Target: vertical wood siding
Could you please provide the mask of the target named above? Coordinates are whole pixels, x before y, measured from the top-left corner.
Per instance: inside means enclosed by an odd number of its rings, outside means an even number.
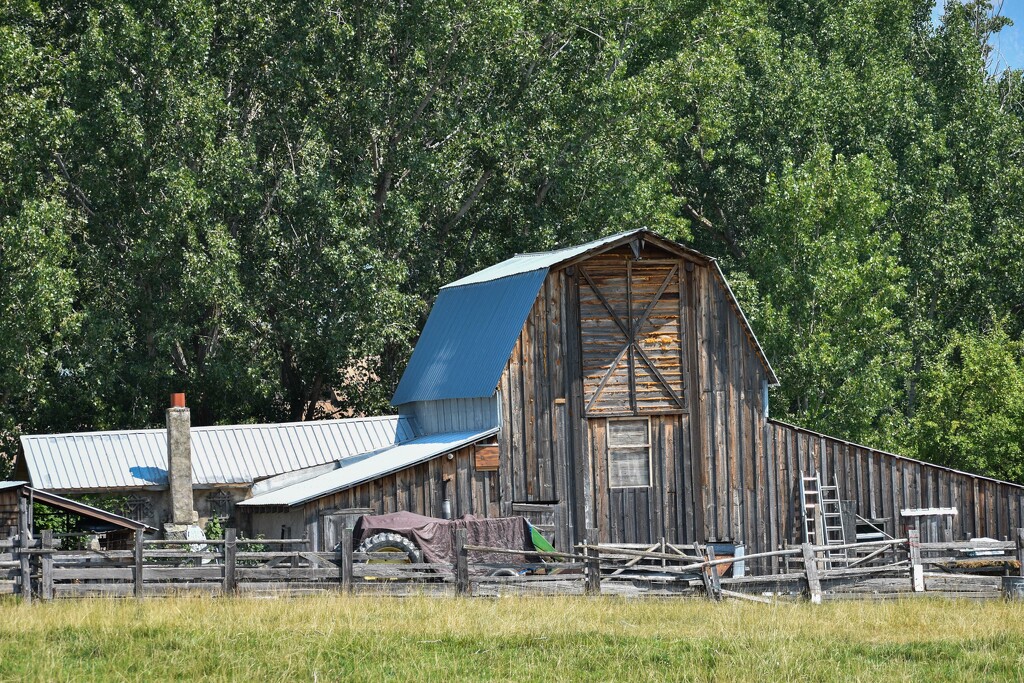
[[[318,525],[323,525],[323,514],[345,509],[367,509],[379,514],[404,510],[428,516],[441,517],[443,513],[443,502],[446,497],[451,501],[453,517],[471,514],[482,517],[501,517],[498,486],[498,471],[476,471],[474,460],[475,446],[468,446],[453,452],[453,459],[443,456],[354,487],[307,503],[304,507],[305,518]],[[325,538],[324,531],[321,527],[316,537]]]
[[[745,544],[751,554],[800,541],[799,477],[816,473],[838,482],[843,498],[855,501],[858,515],[889,520],[888,532],[897,534],[901,507],[955,506],[959,513],[941,533],[952,539],[982,536],[1002,538],[1024,524],[1024,488],[921,463],[766,419],[763,390],[769,374],[716,266],[648,247],[636,262],[626,247],[550,272],[513,349],[498,386],[500,422],[498,472],[474,472],[470,448],[459,451],[451,462],[444,457],[310,504],[307,519],[314,520],[325,510],[363,507],[385,512],[402,509],[439,516],[444,495],[440,482],[447,476],[454,514],[509,515],[524,511],[554,530],[555,544],[564,549],[584,539],[626,543],[733,541]],[[651,487],[611,489],[608,478],[608,419],[629,414],[650,417]],[[650,372],[640,354],[621,353],[628,340],[608,312],[636,320],[660,291],[649,320],[634,337],[663,376]],[[778,570],[777,562],[754,562],[754,571]],[[682,406],[663,389],[666,384],[680,397]],[[605,295],[608,306],[600,300],[591,282]]]

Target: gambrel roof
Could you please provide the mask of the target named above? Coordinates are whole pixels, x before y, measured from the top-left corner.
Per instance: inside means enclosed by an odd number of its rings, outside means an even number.
[[[442,287],[392,401],[393,405],[430,400],[484,398],[494,394],[502,372],[532,307],[549,272],[637,240],[643,241],[702,264],[709,264],[726,291],[767,374],[770,384],[777,385],[778,381],[765,354],[716,261],[692,249],[661,237],[644,228],[615,234],[577,246],[547,252],[518,255]]]

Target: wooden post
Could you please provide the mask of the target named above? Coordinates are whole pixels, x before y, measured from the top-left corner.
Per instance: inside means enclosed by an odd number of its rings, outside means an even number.
[[[236,566],[237,542],[237,532],[235,528],[227,528],[224,533],[224,564],[223,587],[223,593],[227,595],[237,593]]]
[[[812,604],[821,604],[822,600],[822,591],[818,571],[816,555],[812,547],[808,542],[801,545],[810,599]]]
[[[456,563],[455,567],[456,581],[456,591],[458,595],[466,595],[470,593],[470,587],[467,552],[465,548],[467,541],[467,532],[465,528],[457,528],[455,531],[455,543]]]
[[[32,597],[30,555],[24,551],[31,546],[28,518],[28,505],[26,497],[22,495],[18,497],[19,515],[19,547],[20,575],[20,595],[24,601],[31,603]]]
[[[925,592],[925,587],[923,573],[923,566],[921,562],[919,535],[919,529],[908,529],[908,553],[910,565],[910,575],[912,586],[914,592]]]
[[[600,554],[598,550],[589,546],[585,540],[584,554],[586,558],[585,563],[585,593],[589,595],[601,595],[601,587]]]
[[[1017,528],[1015,532],[1016,548],[1016,553],[1019,566],[1018,576],[1024,576],[1024,528]]]
[[[54,543],[52,530],[47,529],[41,532],[41,547],[43,551],[40,558],[41,569],[40,578],[40,595],[43,600],[53,600],[53,557]]]
[[[352,591],[353,565],[353,530],[347,527],[342,529],[339,556],[341,590],[347,594]]]
[[[134,533],[134,551],[133,555],[134,565],[134,596],[140,599],[144,594],[144,574],[143,570],[144,562],[144,543],[144,529],[136,529]]]
[[[722,600],[722,592],[720,578],[717,565],[711,565],[704,570],[709,572],[708,577],[711,590],[711,598],[716,601]],[[706,546],[706,555],[709,562],[714,562],[716,558],[714,550],[712,546]]]

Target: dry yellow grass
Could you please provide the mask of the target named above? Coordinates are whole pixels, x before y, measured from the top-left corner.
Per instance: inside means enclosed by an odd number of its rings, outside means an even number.
[[[634,601],[606,598],[439,599],[329,596],[294,599],[225,599],[81,600],[29,605],[0,602],[0,679],[7,680],[383,680],[467,681],[486,680],[809,680],[1024,680],[1024,603],[967,603],[942,600],[763,605],[729,602],[717,604],[694,600]]]

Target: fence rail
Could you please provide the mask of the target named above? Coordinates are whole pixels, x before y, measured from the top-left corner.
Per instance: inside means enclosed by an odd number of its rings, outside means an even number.
[[[456,531],[454,562],[394,563],[394,553],[354,553],[350,529],[343,532],[337,552],[316,552],[307,539],[242,540],[229,528],[221,541],[146,541],[136,537],[134,548],[121,550],[63,549],[49,531],[35,538],[0,539],[0,593],[14,593],[26,600],[87,596],[158,596],[188,591],[213,594],[282,593],[296,594],[323,591],[481,595],[540,593],[639,595],[682,595],[762,601],[781,596],[806,596],[816,603],[825,599],[880,598],[917,594],[983,598],[999,596],[1001,576],[972,573],[983,565],[989,571],[1024,576],[1024,530],[1018,530],[1014,541],[975,540],[956,543],[919,543],[913,530],[905,538],[843,545],[850,558],[841,564],[829,554],[838,548],[806,544],[740,557],[715,557],[714,546],[658,544],[630,547],[583,542],[570,552],[548,552],[506,549],[467,544],[464,528]],[[729,576],[728,566],[766,557],[783,557],[788,569],[778,574]]]

